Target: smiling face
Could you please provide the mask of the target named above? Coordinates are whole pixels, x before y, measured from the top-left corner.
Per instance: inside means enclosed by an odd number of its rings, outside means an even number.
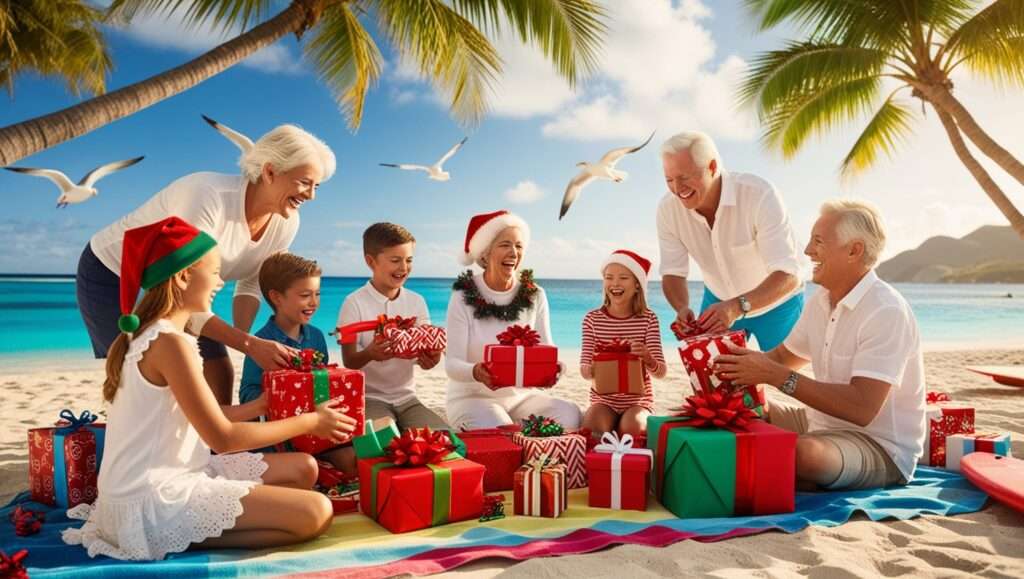
[[[694,210],[705,207],[713,201],[712,196],[715,179],[718,175],[717,161],[712,160],[708,166],[701,167],[696,164],[688,150],[684,150],[673,154],[662,154],[663,170],[667,187],[688,210]]]
[[[858,279],[866,268],[863,264],[863,243],[859,240],[843,243],[837,231],[837,225],[842,217],[837,212],[820,216],[811,230],[811,238],[804,252],[811,260],[813,265],[812,276],[813,282],[827,289],[835,289],[843,287],[852,280]]]
[[[632,308],[635,298],[640,290],[638,281],[629,269],[619,263],[611,263],[604,270],[603,287],[606,303],[617,308]]]
[[[269,295],[275,310],[275,314],[280,321],[286,324],[297,324],[308,325],[319,307],[321,279],[318,275],[297,279],[292,282],[283,293],[276,290],[270,290]]]
[[[273,169],[272,165],[268,164],[263,168],[262,181],[268,190],[273,207],[273,212],[287,219],[297,212],[302,204],[315,198],[316,192],[322,178],[322,171],[319,166],[312,164],[301,165],[287,171],[279,172]]]
[[[179,285],[182,289],[182,309],[191,312],[210,311],[215,294],[223,287],[224,283],[220,276],[221,260],[218,247],[214,247],[209,251],[197,262],[182,272],[178,273]]]
[[[522,231],[517,227],[508,227],[496,236],[485,256],[486,271],[510,279],[520,267],[525,250]]]
[[[372,271],[372,281],[375,288],[391,298],[391,293],[397,293],[408,278],[412,271],[415,242],[408,242],[382,249],[376,256],[365,255],[366,262]]]

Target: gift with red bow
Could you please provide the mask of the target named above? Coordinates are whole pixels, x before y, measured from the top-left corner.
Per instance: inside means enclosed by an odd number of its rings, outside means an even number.
[[[390,316],[382,315],[375,320],[356,322],[337,327],[333,335],[337,335],[339,344],[355,343],[357,334],[366,331],[374,331],[374,340],[391,342],[390,351],[396,358],[413,359],[424,353],[444,352],[448,343],[445,328],[428,324],[417,324],[417,317],[405,318],[401,316]]]
[[[61,420],[53,427],[29,429],[28,434],[29,462],[29,483],[32,500],[46,505],[70,508],[83,503],[92,503],[98,495],[97,483],[105,436],[105,425],[96,422],[99,417],[88,411],[84,411],[77,417],[68,409],[63,409],[59,415]]]
[[[654,451],[654,493],[666,508],[681,518],[720,517],[738,515],[758,515],[793,512],[795,503],[795,452],[797,435],[759,420],[754,412],[745,406],[742,393],[722,389],[709,393],[699,393],[689,397],[677,416],[650,416],[647,422],[647,447]]]
[[[362,434],[364,415],[364,376],[361,371],[344,368],[334,364],[325,364],[321,353],[313,349],[304,349],[292,362],[292,368],[263,372],[263,389],[267,396],[268,418],[274,420],[315,412],[316,406],[329,400],[340,400],[341,404],[335,409],[355,419],[356,423],[354,435]],[[316,454],[338,446],[336,442],[304,433],[282,445],[282,450],[292,450]]]
[[[392,426],[366,435],[355,443],[358,460],[361,512],[395,534],[481,517],[484,505],[483,490],[484,466],[465,459],[455,451],[455,446],[447,431],[411,428],[398,435],[396,429]]]
[[[631,344],[627,341],[615,339],[609,342],[598,342],[594,350],[592,368],[594,391],[600,394],[643,394],[645,389],[643,362],[638,355],[631,353]]]
[[[556,346],[540,344],[540,335],[529,326],[512,325],[496,336],[498,344],[489,344],[484,347],[483,362],[492,377],[491,388],[508,387],[536,387],[547,388],[555,385],[558,375],[558,350]]]
[[[692,389],[696,393],[710,393],[721,388],[742,393],[744,405],[762,416],[765,399],[764,390],[756,385],[748,386],[735,385],[714,372],[715,359],[720,355],[729,353],[728,344],[744,348],[746,347],[746,337],[744,331],[730,331],[723,334],[704,334],[684,337],[678,351],[689,376]]]
[[[522,447],[524,464],[536,460],[539,456],[546,455],[562,464],[564,468],[566,485],[569,489],[587,487],[586,455],[590,436],[589,432],[567,431],[554,419],[542,416],[531,415],[526,419],[522,420],[522,431],[513,435],[512,442]]]
[[[9,556],[5,551],[0,550],[0,578],[7,579],[28,579],[29,575],[27,570],[24,566],[24,561],[29,554],[28,549],[22,549]]]
[[[527,462],[516,471],[513,498],[514,511],[515,515],[554,518],[559,517],[567,507],[567,487],[565,465],[560,463],[558,459],[546,454],[542,454]]]
[[[331,501],[334,514],[339,515],[358,511],[359,497],[359,486],[358,477],[347,475],[327,461],[317,460],[318,474],[314,489],[323,494]]]
[[[927,392],[926,397],[926,423],[928,430],[924,442],[924,450],[918,464],[943,468],[947,468],[947,441],[950,436],[961,434],[973,434],[975,430],[975,408],[955,402],[946,393],[936,392]]]

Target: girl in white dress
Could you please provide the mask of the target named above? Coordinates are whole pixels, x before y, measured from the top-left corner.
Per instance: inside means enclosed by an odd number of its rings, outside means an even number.
[[[125,333],[116,339],[109,352],[104,396],[109,404],[106,440],[96,503],[72,508],[67,515],[87,521],[83,527],[64,531],[64,542],[86,546],[90,556],[101,554],[120,559],[153,560],[193,547],[271,547],[309,540],[323,533],[332,521],[332,508],[326,497],[311,490],[318,470],[311,456],[300,453],[259,454],[238,451],[269,446],[306,432],[341,442],[349,439],[355,422],[333,408],[333,401],[319,405],[317,412],[266,423],[247,421],[266,412],[265,398],[238,406],[220,406],[204,380],[196,339],[182,331],[191,314],[209,310],[214,295],[221,286],[219,253],[212,238],[175,216],[159,222],[126,231],[121,281],[121,309],[130,313],[140,287],[147,289],[133,315],[123,315],[118,324]]]

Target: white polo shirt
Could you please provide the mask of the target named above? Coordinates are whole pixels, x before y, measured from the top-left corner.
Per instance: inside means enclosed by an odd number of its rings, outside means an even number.
[[[373,320],[382,314],[389,316],[417,317],[417,324],[430,324],[429,312],[425,300],[415,292],[403,287],[396,298],[392,300],[375,289],[369,280],[364,286],[347,296],[339,312],[338,326],[360,321]],[[394,358],[386,361],[371,361],[361,369],[364,373],[366,397],[379,400],[396,405],[409,401],[415,394],[414,368],[415,360]],[[358,334],[356,344],[359,350],[364,350],[372,343],[374,336],[373,332],[363,332]]]
[[[799,250],[780,196],[774,186],[757,176],[744,173],[723,172],[721,197],[712,229],[699,213],[687,209],[677,197],[669,191],[661,201],[657,211],[657,224],[660,252],[660,272],[662,276],[669,275],[687,277],[689,273],[689,257],[700,267],[706,287],[721,300],[728,300],[756,289],[772,271],[783,271],[801,279]],[[751,312],[748,317],[765,313],[804,289],[801,285],[774,303]]]
[[[810,299],[784,345],[790,352],[810,362],[816,379],[827,383],[848,384],[856,376],[885,381],[893,386],[877,415],[865,428],[807,407],[809,431],[842,429],[859,431],[871,437],[887,452],[906,480],[910,481],[917,459],[923,454],[923,442],[926,430],[924,366],[917,323],[909,304],[892,286],[878,278],[872,269],[832,310],[827,289],[821,288]]]

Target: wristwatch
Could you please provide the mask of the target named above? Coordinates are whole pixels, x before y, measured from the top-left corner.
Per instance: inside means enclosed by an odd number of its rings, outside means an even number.
[[[788,376],[779,387],[779,390],[786,394],[791,396],[795,393],[799,376],[797,372],[791,371]]]
[[[742,317],[744,317],[751,311],[752,307],[749,301],[744,295],[740,295],[737,299],[742,313]]]

